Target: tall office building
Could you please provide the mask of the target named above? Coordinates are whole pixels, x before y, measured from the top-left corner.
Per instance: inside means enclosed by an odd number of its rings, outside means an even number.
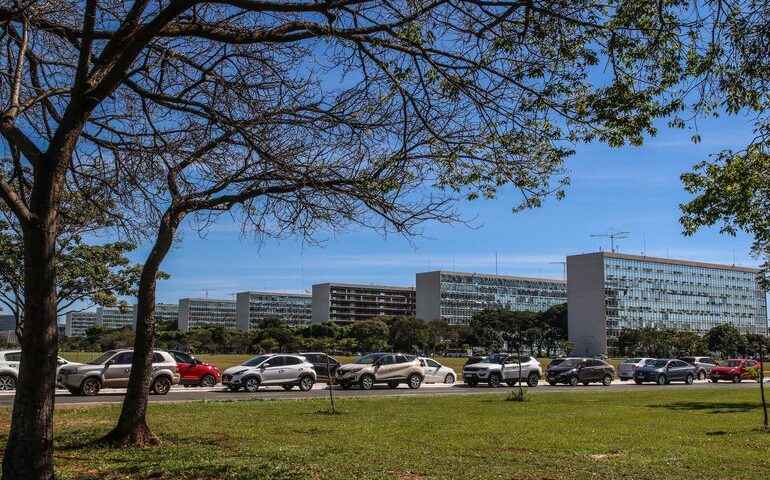
[[[441,319],[451,324],[468,324],[475,313],[485,309],[504,309],[516,311],[544,311],[552,306],[566,303],[566,282],[559,280],[484,274],[441,271],[433,271],[416,274],[417,301],[416,316],[426,321]]]
[[[623,328],[639,328],[648,327],[692,332],[703,334],[713,327],[725,323],[730,323],[743,333],[765,333],[767,329],[767,314],[766,295],[757,282],[758,269],[604,252],[567,256],[568,282],[568,319],[569,339],[577,345],[573,354],[586,355],[616,352],[618,335]]]
[[[217,326],[228,328],[236,328],[236,302],[232,300],[204,299],[198,298],[186,298],[179,300],[179,317],[178,326],[180,330],[187,330],[192,328],[208,326],[208,327]]]
[[[331,321],[349,323],[384,316],[415,316],[416,294],[414,287],[399,287],[334,283],[314,284],[312,290],[312,323]]]
[[[178,324],[179,310],[179,304],[171,304],[157,303],[155,308],[156,320],[157,323],[169,323]],[[136,303],[133,308],[136,316],[137,308]]]
[[[133,328],[135,325],[135,312],[134,308],[128,308],[122,309],[119,307],[98,307],[96,311],[97,319],[96,323],[112,329],[119,329],[127,326]]]
[[[284,322],[287,326],[294,327],[308,325],[312,319],[311,295],[305,294],[299,294],[268,292],[239,292],[236,298],[236,324],[238,329],[249,330],[256,328],[263,319],[278,319]]]
[[[96,312],[92,311],[82,311],[78,312],[70,312],[66,314],[65,332],[65,336],[70,337],[76,337],[85,335],[86,330],[92,326],[96,325],[98,317]]]

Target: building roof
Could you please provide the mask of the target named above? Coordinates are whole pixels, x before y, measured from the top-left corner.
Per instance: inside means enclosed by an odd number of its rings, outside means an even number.
[[[391,286],[368,284],[352,284],[332,282],[325,282],[327,283],[316,284],[312,286],[317,286],[326,285],[340,287],[345,287],[367,289],[384,289],[393,290],[410,291],[414,291],[416,287],[410,286]]]
[[[551,279],[547,278],[529,277],[515,276],[501,275],[472,272],[460,272],[440,270],[438,271],[422,272],[417,274],[446,274],[450,275],[482,277],[488,278],[499,279],[523,281],[542,282],[560,284],[564,284],[568,283],[564,280]]]
[[[239,295],[242,294],[258,295],[273,296],[295,297],[298,298],[308,298],[308,299],[312,298],[312,294],[296,293],[275,292],[253,291],[246,291],[244,292],[238,292]]]
[[[591,255],[598,255],[610,258],[625,259],[683,266],[690,266],[715,269],[738,271],[750,273],[760,273],[759,269],[755,268],[721,264],[691,261],[675,259],[628,254],[608,252],[595,252],[569,256],[566,258]]]

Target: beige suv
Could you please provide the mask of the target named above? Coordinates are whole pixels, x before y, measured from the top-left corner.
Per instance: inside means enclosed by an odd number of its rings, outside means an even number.
[[[101,388],[126,388],[128,384],[133,358],[133,349],[107,351],[90,362],[85,364],[71,363],[60,368],[57,377],[57,385],[65,388],[74,395],[80,395],[93,396],[98,394]],[[160,395],[166,395],[172,386],[178,384],[180,380],[176,361],[168,352],[156,350],[153,354],[151,391]]]
[[[359,385],[362,390],[369,390],[376,384],[386,384],[391,388],[396,388],[401,383],[406,383],[410,388],[415,389],[419,388],[423,380],[423,371],[418,359],[414,356],[395,353],[371,353],[360,358],[352,363],[340,366],[336,371],[336,380],[342,389],[348,389],[355,384]]]

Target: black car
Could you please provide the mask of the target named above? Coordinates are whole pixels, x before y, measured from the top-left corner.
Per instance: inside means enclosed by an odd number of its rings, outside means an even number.
[[[569,358],[555,366],[549,366],[546,372],[546,380],[551,386],[561,383],[576,386],[580,383],[587,385],[591,383],[603,383],[606,387],[610,385],[615,375],[614,368],[602,360],[590,358]]]
[[[316,373],[317,382],[329,383],[330,378],[332,383],[334,383],[335,373],[340,364],[340,362],[323,352],[306,352],[298,354],[306,358],[307,361],[312,364]],[[327,367],[327,358],[328,360],[328,370]]]
[[[693,381],[698,373],[696,367],[682,360],[662,359],[656,359],[647,362],[645,365],[635,370],[633,378],[636,384],[641,384],[645,382],[654,382],[660,385],[668,384],[673,381],[682,381],[689,385],[693,384]]]
[[[469,356],[466,360],[464,366],[470,365],[483,362],[487,357],[485,356]]]

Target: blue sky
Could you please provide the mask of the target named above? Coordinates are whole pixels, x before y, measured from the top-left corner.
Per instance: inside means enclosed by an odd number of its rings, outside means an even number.
[[[619,252],[639,254],[646,248],[647,255],[752,266],[758,264],[749,254],[751,239],[745,235],[734,237],[720,235],[716,229],[704,230],[693,237],[682,237],[678,205],[688,199],[678,176],[709,155],[725,148],[741,148],[751,137],[752,123],[746,118],[724,117],[699,122],[698,129],[703,141],[694,145],[690,140],[694,130],[670,130],[662,123],[657,137],[647,139],[643,147],[610,148],[601,144],[579,145],[567,164],[571,179],[565,200],[549,199],[542,208],[513,214],[510,208],[520,200],[510,191],[496,200],[465,202],[458,206],[465,218],[474,218],[474,229],[464,225],[425,225],[424,236],[407,240],[397,236],[383,237],[371,231],[360,230],[338,235],[322,232],[318,237],[326,241],[324,247],[312,246],[293,240],[255,242],[252,238],[242,238],[239,227],[225,220],[210,228],[203,237],[189,230],[162,266],[172,277],[158,284],[158,302],[175,302],[180,298],[207,295],[211,298],[231,298],[234,291],[255,290],[298,292],[311,288],[312,284],[333,281],[371,284],[414,285],[415,272],[442,269],[494,273],[496,251],[499,274],[562,278],[562,265],[553,263],[563,261],[566,255],[609,249],[609,240],[589,236],[612,228],[630,232],[630,238],[619,241]],[[145,245],[132,256],[140,263],[148,249]]]

